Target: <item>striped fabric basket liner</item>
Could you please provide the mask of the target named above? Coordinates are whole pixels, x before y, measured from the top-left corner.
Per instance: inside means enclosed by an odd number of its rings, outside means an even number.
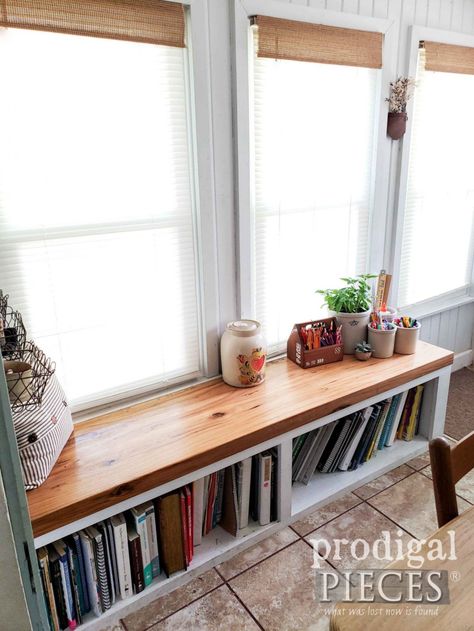
[[[73,430],[73,425],[70,409],[63,391],[54,373],[47,383],[40,405],[33,408],[13,410],[12,414],[19,452],[24,482],[27,491],[38,487],[46,480]]]

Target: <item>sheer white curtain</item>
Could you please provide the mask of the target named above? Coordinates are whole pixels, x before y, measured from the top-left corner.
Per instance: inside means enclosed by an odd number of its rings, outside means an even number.
[[[10,303],[22,312],[30,335],[58,364],[58,372],[73,403],[97,402],[104,396],[130,392],[145,385],[159,383],[197,373],[200,365],[191,158],[187,101],[185,49],[146,44],[14,29],[0,29],[0,65],[2,140],[0,147],[0,287],[10,295]]]
[[[366,272],[370,215],[372,209],[376,115],[379,70],[356,67],[295,61],[263,59],[253,56],[253,109],[254,135],[253,139],[254,205],[255,228],[254,235],[254,281],[255,315],[263,324],[270,345],[275,351],[287,340],[293,323],[320,316],[322,299],[314,290],[340,285],[339,277]]]
[[[414,106],[400,269],[398,304],[402,306],[409,305],[457,290],[461,291],[470,283],[473,261],[474,235],[474,170],[472,157],[474,148],[474,75],[426,71],[424,50],[420,48]]]

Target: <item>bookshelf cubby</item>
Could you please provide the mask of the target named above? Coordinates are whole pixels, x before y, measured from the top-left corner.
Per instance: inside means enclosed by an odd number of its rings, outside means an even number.
[[[203,538],[188,569],[166,578],[163,574],[142,592],[115,604],[99,618],[88,616],[79,629],[99,629],[115,623],[130,611],[173,589],[316,509],[425,451],[429,440],[443,431],[453,353],[420,341],[418,352],[410,356],[397,355],[385,360],[372,359],[362,364],[349,355],[341,362],[303,370],[285,358],[269,362],[266,383],[251,389],[234,389],[217,380],[79,424],[49,478],[42,487],[27,493],[36,549],[70,534],[272,447],[278,448],[277,486],[278,492],[278,520],[263,527],[253,523],[235,538],[218,526]],[[418,435],[411,441],[397,441],[354,471],[315,474],[307,486],[297,483],[292,486],[292,444],[295,437],[420,384],[425,385]]]

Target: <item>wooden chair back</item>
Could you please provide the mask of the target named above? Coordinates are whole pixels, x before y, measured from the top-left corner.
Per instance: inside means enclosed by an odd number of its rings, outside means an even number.
[[[454,445],[443,437],[438,437],[432,440],[429,445],[432,475],[438,523],[439,528],[459,515],[458,510],[455,487],[456,483],[474,468],[474,431]]]

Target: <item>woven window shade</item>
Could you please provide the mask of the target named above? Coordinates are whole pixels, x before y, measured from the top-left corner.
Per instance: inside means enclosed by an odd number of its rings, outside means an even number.
[[[73,0],[0,0],[0,26],[47,31],[86,36],[133,41],[185,48],[185,27],[184,10],[182,4],[160,0]]]
[[[446,44],[435,42],[426,41],[420,44],[425,50],[425,55],[426,61],[425,66],[425,70],[463,74],[474,74],[474,48],[470,47]]]
[[[258,57],[303,61],[331,64],[372,68],[382,68],[382,33],[327,26],[263,16],[256,16],[252,18],[252,24],[258,25],[258,46],[257,53]]]

